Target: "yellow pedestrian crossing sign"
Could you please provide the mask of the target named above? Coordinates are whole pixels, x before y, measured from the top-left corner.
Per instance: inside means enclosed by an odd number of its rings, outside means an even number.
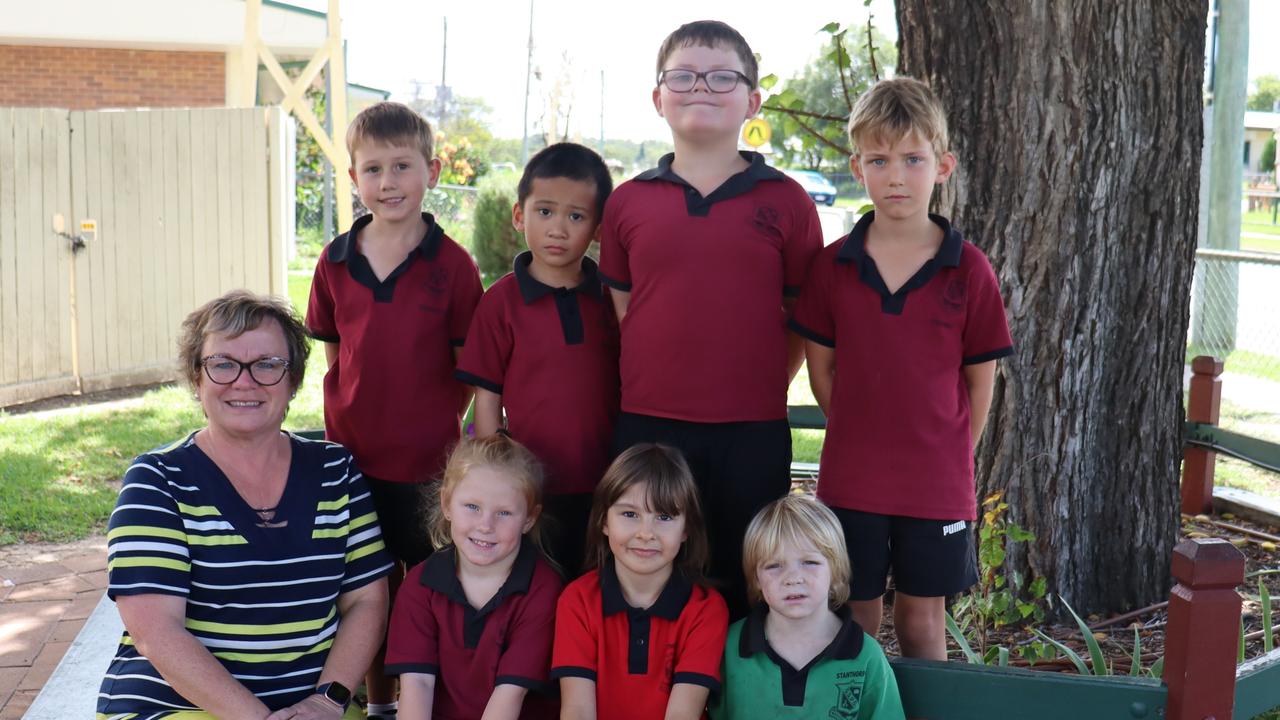
[[[749,145],[753,147],[759,147],[768,142],[771,136],[771,129],[769,124],[765,119],[757,117],[747,122],[743,129],[742,134],[743,140]]]

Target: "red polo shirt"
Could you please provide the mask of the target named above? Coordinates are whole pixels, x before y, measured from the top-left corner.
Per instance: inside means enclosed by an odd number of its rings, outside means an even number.
[[[800,185],[766,164],[758,153],[742,153],[751,164],[705,197],[671,170],[672,154],[664,157],[658,166],[617,187],[607,202],[602,223],[600,273],[605,284],[631,295],[622,325],[622,411],[694,422],[768,421],[785,418],[788,385],[784,296],[795,294],[804,283],[812,257],[822,246],[821,230],[814,203]]]
[[[832,506],[874,513],[946,520],[977,518],[965,366],[1012,355],[1012,343],[996,277],[985,255],[938,215],[929,217],[945,231],[941,249],[896,292],[890,294],[874,262],[865,254],[865,235],[875,216],[868,212],[847,237],[825,248],[815,261],[790,326],[809,340],[835,349],[835,374],[819,471],[818,496]]]
[[[618,334],[615,312],[598,279],[595,263],[589,258],[583,258],[583,281],[575,288],[553,288],[536,280],[528,270],[533,255],[526,251],[516,258],[513,272],[503,277],[486,292],[476,311],[456,373],[458,380],[501,395],[509,433],[540,458],[547,472],[546,493],[559,494],[592,492],[609,463],[608,450],[619,403]]]
[[[558,603],[551,678],[578,677],[595,681],[598,720],[651,720],[664,717],[673,683],[687,683],[706,687],[714,694],[720,687],[720,665],[728,628],[728,612],[724,600],[713,590],[693,585],[676,570],[655,603],[647,609],[632,608],[625,602],[611,559],[604,568],[590,571],[567,586]]]
[[[478,610],[470,605],[456,573],[456,551],[449,545],[409,571],[395,598],[388,634],[385,671],[392,676],[415,672],[437,676],[431,716],[443,720],[474,720],[481,717],[496,685],[511,684],[538,692],[526,695],[520,719],[557,718],[559,705],[545,694],[553,636],[556,602],[563,583],[532,542],[524,540],[508,578],[491,600]]]
[[[474,309],[483,291],[475,263],[467,253],[444,233],[429,213],[422,214],[429,227],[417,249],[380,282],[359,248],[358,233],[372,222],[371,214],[357,219],[349,232],[338,236],[324,251],[315,270],[306,323],[313,338],[338,344],[338,358],[324,377],[325,438],[348,447],[368,476],[395,482],[421,482],[433,479],[442,470],[447,449],[460,438],[460,408],[466,388],[454,379],[453,348],[463,344]]]

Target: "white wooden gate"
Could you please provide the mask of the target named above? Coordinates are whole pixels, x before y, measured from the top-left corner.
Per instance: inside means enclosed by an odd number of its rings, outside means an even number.
[[[85,392],[175,378],[176,335],[183,316],[200,304],[234,287],[286,295],[284,193],[292,191],[292,169],[284,166],[283,115],[277,108],[82,111],[0,108],[0,406],[81,390]]]

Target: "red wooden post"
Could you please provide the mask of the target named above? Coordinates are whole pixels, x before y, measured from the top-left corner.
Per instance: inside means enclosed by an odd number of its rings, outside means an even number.
[[[1167,720],[1230,720],[1233,708],[1241,603],[1236,587],[1243,583],[1245,560],[1241,551],[1227,541],[1212,539],[1186,539],[1174,549],[1172,572],[1177,584],[1171,589],[1166,634],[1163,680],[1168,689]]]
[[[1211,512],[1216,461],[1216,452],[1197,447],[1184,447],[1183,475],[1181,485],[1181,511],[1190,515]],[[1223,370],[1223,362],[1211,356],[1196,356],[1192,362],[1192,374],[1186,416],[1189,421],[1212,424],[1218,424],[1221,396],[1221,374]]]

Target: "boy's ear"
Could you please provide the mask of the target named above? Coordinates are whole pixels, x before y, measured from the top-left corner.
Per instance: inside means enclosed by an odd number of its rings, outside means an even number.
[[[519,232],[525,232],[523,214],[523,210],[520,202],[513,203],[512,214],[512,226]]]
[[[433,189],[437,185],[442,169],[442,164],[438,158],[432,157],[428,163],[428,176],[426,185],[427,189]]]
[[[941,184],[945,182],[956,168],[958,161],[952,152],[946,152],[939,158],[938,165],[938,172],[935,181],[936,184]]]
[[[865,188],[865,184],[860,165],[860,158],[857,154],[850,156],[849,164],[851,172],[860,184],[862,184]]]
[[[749,119],[757,115],[762,104],[763,98],[760,88],[754,88],[749,92],[748,101],[747,118]]]
[[[352,183],[357,183],[356,170],[355,172],[354,166],[348,166],[348,173]]]
[[[655,87],[652,93],[652,98],[655,109],[660,117],[664,117],[661,99],[660,87]]]

